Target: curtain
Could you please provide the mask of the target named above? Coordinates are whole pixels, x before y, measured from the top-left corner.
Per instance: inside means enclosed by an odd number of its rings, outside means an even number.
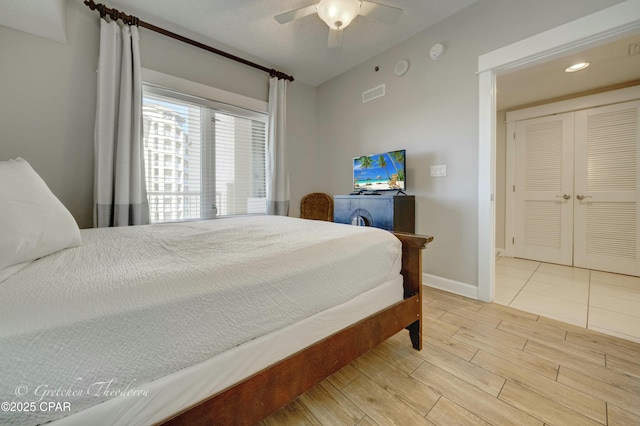
[[[94,227],[139,225],[149,223],[149,210],[146,191],[141,121],[142,92],[138,29],[134,26],[120,25],[116,22],[101,19],[95,134],[94,218]]]
[[[289,208],[290,192],[286,148],[286,93],[287,79],[270,78],[268,113],[269,117],[269,130],[267,142],[267,214],[288,216]]]

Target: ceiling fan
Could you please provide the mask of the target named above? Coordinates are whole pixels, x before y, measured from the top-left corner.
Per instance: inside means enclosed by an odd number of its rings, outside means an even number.
[[[275,16],[275,19],[282,24],[316,13],[329,27],[328,48],[340,46],[342,41],[342,30],[346,27],[359,15],[365,16],[385,23],[392,24],[396,22],[402,13],[402,9],[365,0],[321,0],[316,4],[292,10]]]

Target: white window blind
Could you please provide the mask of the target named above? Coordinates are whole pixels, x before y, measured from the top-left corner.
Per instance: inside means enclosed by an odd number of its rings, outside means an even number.
[[[252,111],[151,86],[145,85],[143,100],[143,130],[148,198],[152,223],[187,220],[207,219],[219,216],[266,213],[266,180],[265,159],[267,114]]]

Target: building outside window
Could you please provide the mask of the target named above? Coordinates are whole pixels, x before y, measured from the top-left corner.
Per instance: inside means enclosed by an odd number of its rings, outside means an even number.
[[[148,198],[151,223],[187,220],[208,219],[220,216],[266,213],[266,172],[265,167],[266,137],[266,114],[218,104],[214,102],[156,88],[145,86],[143,102],[144,143]],[[157,139],[162,139],[163,143],[158,146]]]

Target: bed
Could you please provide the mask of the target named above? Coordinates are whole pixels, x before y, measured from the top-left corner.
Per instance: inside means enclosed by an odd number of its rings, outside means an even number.
[[[383,340],[407,327],[414,348],[421,347],[421,250],[431,238],[301,219],[259,216],[211,220],[199,222],[76,231],[70,223],[41,225],[44,235],[58,229],[60,236],[34,235],[33,222],[20,233],[6,226],[24,221],[23,200],[1,218],[8,235],[3,244],[14,241],[14,252],[0,246],[0,400],[8,402],[0,416],[2,424],[213,424],[254,424]],[[46,216],[66,217],[64,212],[53,212],[50,199]],[[41,246],[65,246],[43,255]],[[13,180],[19,186],[36,178]],[[14,200],[0,189],[0,199]],[[34,191],[22,189],[33,200]],[[0,162],[0,181],[5,168]],[[22,162],[14,166],[27,170]]]

